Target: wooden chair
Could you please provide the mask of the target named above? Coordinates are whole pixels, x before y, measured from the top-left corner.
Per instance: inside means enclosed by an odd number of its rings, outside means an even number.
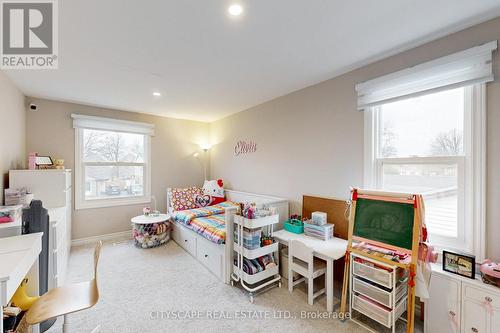
[[[94,278],[90,281],[61,286],[50,290],[39,298],[26,313],[20,323],[17,332],[21,333],[26,332],[31,332],[31,326],[56,317],[64,316],[63,329],[63,333],[69,333],[70,327],[69,314],[93,307],[98,302],[99,294],[97,279],[97,271],[99,258],[102,245],[100,240],[95,247],[94,256]],[[99,326],[91,332],[93,333],[98,332]]]
[[[314,290],[314,279],[322,275],[325,275],[325,286],[326,284],[326,264],[324,261],[314,257],[312,249],[301,242],[297,240],[293,240],[289,243],[288,274],[288,284],[289,292],[292,292],[294,286],[302,282],[308,281],[308,304],[313,306],[314,299],[319,296],[325,293],[325,287],[315,293]],[[303,277],[293,282],[293,271],[299,274]]]

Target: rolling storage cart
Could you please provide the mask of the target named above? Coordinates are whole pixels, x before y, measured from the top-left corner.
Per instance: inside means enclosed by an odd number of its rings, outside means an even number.
[[[407,297],[408,293],[407,282],[407,271],[402,268],[377,261],[368,258],[357,254],[351,253],[350,262],[352,269],[352,273],[350,277],[350,293],[349,312],[352,320],[372,332],[376,332],[372,328],[357,320],[352,316],[354,310],[366,316],[390,329],[395,332],[396,322],[407,309]]]
[[[234,216],[235,232],[234,251],[237,259],[233,266],[233,272],[231,275],[231,286],[236,282],[240,282],[243,288],[249,292],[250,302],[253,302],[255,294],[264,288],[276,283],[281,289],[281,277],[279,274],[279,255],[278,253],[279,245],[278,241],[268,245],[260,247],[260,235],[262,232],[271,237],[273,232],[273,225],[279,223],[279,214],[253,219],[249,219],[238,215]],[[251,260],[261,257],[268,254],[272,255],[276,265],[254,274],[248,274],[243,269],[243,262],[244,258]],[[259,235],[259,240],[258,247],[244,239],[245,229],[250,229],[250,234]]]

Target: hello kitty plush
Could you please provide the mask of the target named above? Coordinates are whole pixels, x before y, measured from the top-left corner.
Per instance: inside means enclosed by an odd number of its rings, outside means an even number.
[[[225,201],[225,196],[224,194],[223,181],[220,179],[216,180],[205,180],[203,187],[203,191],[204,195],[208,195],[212,198],[211,199],[210,205],[215,205]]]

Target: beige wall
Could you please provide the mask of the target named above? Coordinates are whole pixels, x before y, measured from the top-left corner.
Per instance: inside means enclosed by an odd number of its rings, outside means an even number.
[[[213,123],[211,127],[211,137],[215,145],[211,152],[212,177],[224,178],[229,186],[235,189],[288,197],[292,199],[294,211],[299,211],[302,193],[347,198],[350,185],[362,185],[363,177],[363,114],[357,110],[354,84],[493,40],[500,40],[500,18],[493,20],[364,67],[335,78],[276,99]],[[488,124],[487,177],[487,255],[495,259],[500,259],[500,182],[500,84],[498,80],[488,84],[487,91]],[[258,145],[256,153],[236,157],[232,155],[234,145],[238,139],[254,140]],[[500,77],[500,58],[497,51],[494,57],[494,69],[496,76]]]
[[[198,150],[200,143],[207,140],[210,126],[206,123],[174,119],[80,105],[32,98],[26,100],[38,104],[39,110],[35,112],[28,112],[27,123],[26,147],[28,152],[36,152],[49,155],[55,158],[63,158],[67,168],[74,169],[74,131],[70,114],[75,113],[151,123],[155,124],[155,135],[151,141],[152,164],[151,168],[152,188],[152,194],[156,197],[159,209],[165,212],[166,188],[170,186],[181,186],[197,184],[203,184],[203,170],[200,163],[191,155]],[[73,216],[73,239],[130,230],[130,218],[141,213],[142,205],[92,209],[75,210]]]
[[[24,96],[3,72],[0,70],[0,122],[2,125],[0,131],[0,205],[3,204],[3,200],[4,188],[8,188],[8,169],[23,168],[25,159],[25,124],[26,114],[24,102]]]

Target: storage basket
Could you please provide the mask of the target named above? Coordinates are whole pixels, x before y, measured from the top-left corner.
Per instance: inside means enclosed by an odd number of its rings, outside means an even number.
[[[300,234],[304,232],[304,225],[302,221],[294,219],[288,219],[284,224],[284,229],[288,231],[293,233]]]

